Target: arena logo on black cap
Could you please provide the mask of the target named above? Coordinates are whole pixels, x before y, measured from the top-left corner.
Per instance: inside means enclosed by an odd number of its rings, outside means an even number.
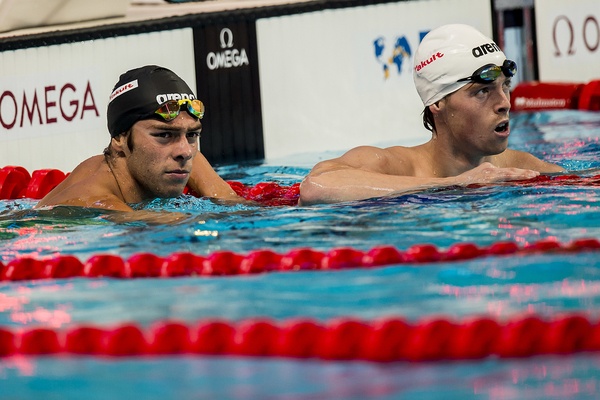
[[[166,94],[159,94],[156,96],[156,100],[158,104],[162,104],[168,101],[173,100],[178,100],[187,99],[194,100],[195,98],[196,97],[192,94],[178,93],[170,93]]]

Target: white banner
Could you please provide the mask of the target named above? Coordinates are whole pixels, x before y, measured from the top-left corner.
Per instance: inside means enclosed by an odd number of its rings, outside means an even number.
[[[106,126],[106,109],[109,94],[122,73],[130,69],[149,64],[157,64],[171,69],[183,78],[192,88],[196,87],[192,30],[188,28],[106,39],[0,52],[0,166],[19,165],[31,170],[55,167],[68,173],[80,162],[90,156],[101,153],[109,143],[110,137]]]
[[[574,0],[566,2],[562,0],[535,0],[535,7],[539,80],[546,82],[584,82],[600,78],[600,9],[598,0]]]
[[[430,0],[392,3],[345,9],[335,9],[302,14],[261,19],[257,21],[257,31],[266,158],[278,158],[297,153],[331,150],[345,150],[362,144],[415,144],[430,139],[430,133],[423,128],[421,114],[424,108],[415,90],[412,75],[412,57],[423,35],[433,28],[448,23],[468,23],[492,37],[490,1],[476,0]]]

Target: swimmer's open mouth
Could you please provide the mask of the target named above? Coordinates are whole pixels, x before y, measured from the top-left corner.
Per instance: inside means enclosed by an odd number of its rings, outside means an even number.
[[[498,132],[505,132],[507,131],[509,126],[509,122],[507,121],[508,122],[504,122],[496,126],[495,131]]]

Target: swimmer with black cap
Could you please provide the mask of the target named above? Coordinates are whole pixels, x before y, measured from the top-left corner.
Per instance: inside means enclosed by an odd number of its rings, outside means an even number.
[[[110,96],[107,113],[108,128],[112,139],[102,155],[93,156],[79,164],[68,177],[37,204],[37,208],[58,205],[78,206],[119,211],[134,211],[130,205],[157,198],[173,198],[182,194],[186,185],[201,196],[230,201],[241,201],[228,184],[218,175],[199,151],[199,138],[202,127],[201,120],[204,115],[204,106],[185,82],[173,72],[163,67],[150,65],[128,71],[121,75]]]
[[[432,138],[426,143],[412,147],[397,146],[386,148],[363,146],[352,149],[340,157],[318,163],[300,184],[300,204],[330,203],[414,192],[434,187],[492,183],[533,178],[542,173],[562,172],[562,167],[543,161],[528,153],[507,148],[510,131],[510,84],[517,67],[513,61],[508,60],[496,43],[471,26],[460,24],[450,24],[434,29],[424,37],[414,56],[413,77],[417,91],[425,107],[423,118],[425,128],[432,132]]]

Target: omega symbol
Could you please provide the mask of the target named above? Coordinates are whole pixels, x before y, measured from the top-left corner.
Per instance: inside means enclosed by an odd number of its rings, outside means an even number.
[[[220,33],[220,44],[222,49],[228,48],[232,48],[233,46],[233,32],[228,28],[223,28]]]
[[[221,50],[217,52],[209,52],[206,57],[207,66],[210,70],[214,70],[222,68],[231,68],[249,65],[249,60],[245,48],[234,48],[234,35],[231,29],[227,28],[223,28],[219,35]]]

